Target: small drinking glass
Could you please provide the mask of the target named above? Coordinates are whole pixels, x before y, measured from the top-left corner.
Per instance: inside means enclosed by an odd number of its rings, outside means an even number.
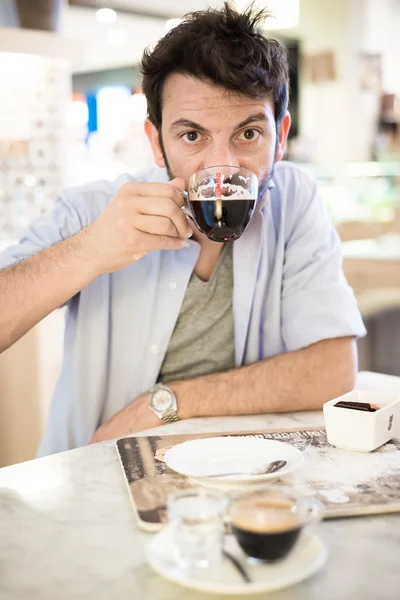
[[[277,562],[285,558],[293,550],[305,528],[320,521],[323,506],[315,496],[307,495],[300,491],[288,486],[270,486],[268,489],[246,493],[239,494],[232,498],[228,512],[231,523],[232,532],[240,546],[252,564]]]
[[[224,517],[228,503],[226,497],[216,491],[203,489],[189,489],[179,491],[168,496],[167,503],[168,518],[171,526],[173,542],[176,558],[180,565],[187,568],[207,568],[218,563],[222,557],[222,547],[224,531]]]
[[[233,241],[240,237],[249,223],[258,199],[258,178],[254,173],[242,167],[221,165],[207,168],[194,173],[189,180],[188,191],[183,193],[185,200],[184,210],[193,220],[200,231],[206,234],[209,239],[221,243]]]

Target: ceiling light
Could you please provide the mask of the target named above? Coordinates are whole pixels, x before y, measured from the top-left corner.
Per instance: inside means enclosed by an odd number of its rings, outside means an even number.
[[[117,18],[117,12],[112,9],[107,8],[103,8],[98,10],[97,10],[95,15],[98,22],[102,24],[110,24],[115,22]]]

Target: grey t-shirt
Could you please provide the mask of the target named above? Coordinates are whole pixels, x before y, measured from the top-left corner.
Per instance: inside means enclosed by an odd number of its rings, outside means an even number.
[[[232,243],[227,243],[224,247],[220,259],[213,272],[209,281],[205,282],[201,280],[193,273],[191,277],[176,325],[169,343],[167,351],[159,375],[159,381],[165,382],[181,380],[226,370],[235,367],[234,323],[232,306],[233,292],[233,266]]]

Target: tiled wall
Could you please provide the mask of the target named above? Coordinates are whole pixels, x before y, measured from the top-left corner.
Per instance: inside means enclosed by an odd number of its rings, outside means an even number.
[[[0,239],[14,239],[20,235],[30,221],[42,213],[47,211],[54,202],[63,183],[65,144],[65,107],[71,96],[70,75],[65,62],[31,55],[0,53],[0,79],[2,92],[0,96]]]

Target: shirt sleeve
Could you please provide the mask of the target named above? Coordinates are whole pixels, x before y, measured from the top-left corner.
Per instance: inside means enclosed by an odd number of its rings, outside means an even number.
[[[291,206],[290,210],[286,209],[287,218],[285,236],[285,254],[282,290],[282,328],[284,342],[288,350],[296,350],[325,339],[349,336],[363,336],[366,332],[354,295],[343,274],[342,265],[341,241],[318,194],[317,184],[301,171],[297,170],[293,176],[297,181],[291,189],[292,193],[289,199]]]
[[[0,269],[4,269],[24,260],[46,248],[56,244],[74,235],[83,229],[88,223],[86,212],[83,207],[69,202],[64,198],[60,197],[50,212],[40,217],[33,222],[18,243],[10,246],[0,255]]]

